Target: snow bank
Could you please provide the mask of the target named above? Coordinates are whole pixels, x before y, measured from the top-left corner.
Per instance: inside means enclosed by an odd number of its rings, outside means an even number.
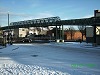
[[[34,60],[38,60],[42,61],[44,59],[42,58],[41,57],[33,60],[31,59],[35,57],[30,56],[34,53],[37,53],[36,50],[37,52],[37,48],[38,46],[41,47],[41,43],[40,46],[37,44],[36,45],[37,46],[35,49],[35,45],[32,44],[27,44],[29,45],[25,44],[16,44],[14,45],[6,45],[8,46],[2,49],[0,49],[0,53],[1,51],[0,56],[0,75],[70,75],[70,74],[60,71],[56,70],[41,66],[34,65],[35,61],[37,64],[38,62]],[[26,63],[26,59],[28,64],[33,63],[30,65],[24,64],[25,61]],[[40,51],[40,48],[39,48],[38,52],[39,51],[42,53],[40,54],[44,54],[44,52]],[[22,60],[25,59],[24,61]],[[28,48],[25,48],[26,47]]]
[[[50,70],[47,68],[42,67],[34,65],[30,65],[16,64],[5,64],[1,66],[0,69],[0,75],[2,74],[3,75],[71,75],[67,73],[63,73],[59,71],[56,71]]]

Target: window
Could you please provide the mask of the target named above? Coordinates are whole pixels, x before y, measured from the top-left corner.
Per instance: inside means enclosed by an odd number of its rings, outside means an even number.
[[[25,29],[22,29],[22,31],[25,31]]]

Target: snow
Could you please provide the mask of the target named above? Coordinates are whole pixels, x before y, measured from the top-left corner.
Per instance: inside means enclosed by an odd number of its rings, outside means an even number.
[[[50,70],[46,68],[41,67],[34,65],[35,66],[31,65],[30,65],[16,64],[12,64],[8,65],[3,65],[0,70],[0,73],[4,74],[7,75],[5,74],[16,75],[58,75],[56,74],[63,75],[68,75],[70,74],[63,73],[59,71],[56,71]]]
[[[74,42],[66,42],[64,43],[54,43],[56,46],[65,47],[78,48],[79,48],[83,49],[81,48],[86,49],[92,49],[95,50],[93,49],[98,50],[100,49],[100,45],[97,45],[97,47],[95,47],[90,43],[86,44],[88,43],[82,42],[84,43]],[[52,43],[52,45],[53,45],[53,44]]]
[[[39,44],[35,43],[27,44],[19,44],[7,45],[7,47],[6,48],[2,48],[2,46],[0,46],[0,75],[99,75],[100,73],[100,46],[96,47],[93,47],[92,44],[80,43],[71,42],[61,43],[54,43],[50,42],[52,43],[47,43]]]

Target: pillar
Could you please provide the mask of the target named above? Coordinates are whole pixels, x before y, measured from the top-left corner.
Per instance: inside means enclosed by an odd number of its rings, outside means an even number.
[[[62,42],[64,42],[64,29],[62,24]]]
[[[61,39],[61,26],[59,26],[59,39]]]
[[[57,25],[56,27],[56,41],[57,39]]]
[[[96,46],[96,25],[94,25],[93,30],[93,46]]]

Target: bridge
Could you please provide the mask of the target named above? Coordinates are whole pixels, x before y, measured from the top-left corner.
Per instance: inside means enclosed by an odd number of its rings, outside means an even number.
[[[54,17],[44,18],[38,19],[28,20],[15,22],[11,22],[9,26],[9,23],[8,26],[2,27],[1,26],[0,30],[6,30],[19,28],[23,28],[36,27],[45,27],[52,26],[56,26],[56,35],[57,33],[57,26],[60,26],[58,27],[62,26],[62,39],[64,39],[63,25],[79,25],[83,26],[81,25],[88,26],[93,26],[94,30],[93,32],[94,36],[93,35],[94,39],[94,43],[96,43],[96,26],[100,26],[100,16],[96,16],[98,15],[98,13],[100,13],[100,12],[97,11],[99,10],[96,10],[95,13],[94,17],[87,18],[75,19],[65,20],[61,20],[60,17],[56,16],[58,17]],[[57,35],[56,38],[57,40]]]
[[[21,28],[35,27],[42,27],[55,26],[68,25],[81,25],[92,26],[96,26],[94,25],[100,26],[100,17],[93,17],[89,18],[77,19],[65,20],[61,20],[60,17],[56,16],[58,17],[53,17],[38,19],[28,20],[15,22],[11,22],[9,26],[1,27],[0,30],[10,29]]]

